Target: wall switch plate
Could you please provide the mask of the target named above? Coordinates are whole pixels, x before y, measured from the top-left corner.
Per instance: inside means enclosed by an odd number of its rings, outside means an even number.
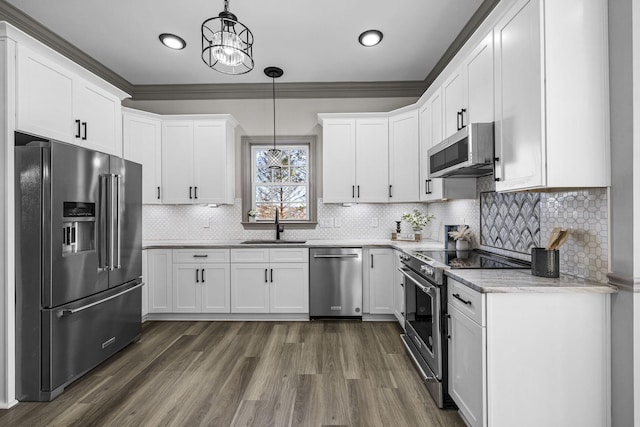
[[[333,222],[332,218],[322,218],[318,220],[320,228],[332,228],[333,224]]]
[[[373,217],[372,219],[371,217],[371,221],[370,223],[372,228],[377,228],[379,224],[378,218],[377,217]]]
[[[341,219],[336,217],[336,218],[333,219],[334,227],[336,228],[340,228],[341,226]]]
[[[205,219],[203,223],[203,228],[209,228],[210,226],[211,218],[209,217]]]

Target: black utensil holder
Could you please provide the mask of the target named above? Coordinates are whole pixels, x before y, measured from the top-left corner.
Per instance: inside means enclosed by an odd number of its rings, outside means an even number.
[[[559,278],[559,250],[548,250],[544,248],[536,248],[538,247],[532,249],[532,265],[531,269],[532,275],[541,277],[554,278]]]

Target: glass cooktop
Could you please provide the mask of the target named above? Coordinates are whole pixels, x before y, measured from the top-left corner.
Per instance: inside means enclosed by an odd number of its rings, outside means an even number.
[[[475,249],[477,250],[459,251],[417,251],[412,254],[417,258],[426,261],[432,261],[447,266],[452,269],[530,269],[531,265],[529,262],[499,255],[489,252]]]

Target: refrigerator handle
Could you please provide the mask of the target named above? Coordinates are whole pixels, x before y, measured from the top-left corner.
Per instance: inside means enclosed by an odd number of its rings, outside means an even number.
[[[113,174],[111,183],[112,185],[111,214],[111,222],[112,226],[111,231],[111,260],[110,264],[112,270],[121,268],[120,242],[121,238],[120,227],[120,204],[121,176],[117,174]]]
[[[109,203],[111,196],[110,175],[100,175],[100,201],[99,224],[98,242],[99,246],[99,269],[109,270],[110,248],[109,239],[110,215],[109,208]]]

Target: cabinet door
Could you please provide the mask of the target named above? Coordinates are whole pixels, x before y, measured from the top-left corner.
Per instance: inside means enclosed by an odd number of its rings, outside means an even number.
[[[405,295],[403,283],[404,276],[397,270],[401,267],[400,257],[401,251],[394,251],[394,266],[393,270],[394,278],[393,289],[394,287],[394,315],[404,330],[404,315]]]
[[[269,263],[262,264],[231,264],[231,313],[269,313]]]
[[[143,165],[142,172],[142,204],[160,204],[162,195],[161,178],[162,177],[161,170],[161,120],[139,116],[127,112],[123,114],[123,154],[125,159],[139,163]]]
[[[56,63],[27,49],[22,45],[18,45],[17,57],[16,122],[16,129],[49,138],[71,143],[76,143],[75,132],[76,131],[73,113],[73,75]]]
[[[74,116],[81,121],[81,132],[80,145],[98,151],[122,157],[122,127],[121,104],[120,99],[89,83],[80,78],[76,78],[74,92]]]
[[[270,266],[270,313],[309,313],[309,270],[308,263],[272,263]]]
[[[370,314],[394,314],[394,285],[396,276],[394,273],[394,254],[392,249],[369,249],[370,259],[370,283],[369,287],[370,299]]]
[[[466,316],[449,303],[448,308],[451,327],[449,345],[449,393],[471,426],[484,426],[484,386],[486,354],[484,345],[485,339],[485,329]]]
[[[493,33],[490,33],[472,52],[466,59],[464,63],[464,72],[466,91],[466,99],[468,123],[488,123],[494,121],[494,76],[493,69],[494,65],[493,50]]]
[[[419,165],[419,136],[418,111],[416,110],[389,119],[389,201],[394,203],[405,202],[415,202],[419,200],[419,186],[420,182]]]
[[[419,112],[420,146],[420,171],[421,175],[420,180],[420,200],[425,201],[441,200],[443,197],[443,191],[442,178],[429,178],[430,163],[429,162],[428,150],[438,143],[442,141],[442,100],[441,91],[437,90],[427,101],[423,106]]]
[[[151,249],[147,251],[147,275],[144,279],[148,292],[148,305],[149,313],[173,312],[172,259],[172,249]]]
[[[194,173],[193,169],[194,161],[193,134],[193,122],[189,121],[171,121],[162,123],[162,179],[164,191],[162,197],[163,203],[178,204],[190,204],[194,202],[193,195],[193,189],[194,185],[193,180]]]
[[[201,268],[192,264],[173,264],[173,312],[200,312],[202,288]]]
[[[227,163],[226,127],[224,121],[195,121],[194,126],[194,199],[195,203],[210,203],[221,204],[227,202],[226,194],[227,184],[227,168],[233,167]]]
[[[356,179],[356,134],[355,119],[332,119],[323,121],[323,202],[328,203],[343,203],[354,202]]]
[[[201,269],[201,288],[202,292],[201,299],[201,312],[212,313],[229,313],[231,300],[230,293],[231,286],[230,271],[230,264],[204,264]]]
[[[388,119],[356,119],[356,201],[367,203],[388,202],[388,168],[389,162],[388,158],[389,142]]]
[[[464,68],[459,68],[446,80],[442,87],[443,101],[444,125],[444,138],[449,137],[467,124],[467,120],[465,100]]]
[[[545,185],[543,172],[544,165],[543,156],[544,139],[542,118],[543,100],[542,82],[540,0],[522,0],[515,4],[494,29],[495,57],[495,143],[496,156],[500,159],[496,162],[496,191],[530,188]]]

